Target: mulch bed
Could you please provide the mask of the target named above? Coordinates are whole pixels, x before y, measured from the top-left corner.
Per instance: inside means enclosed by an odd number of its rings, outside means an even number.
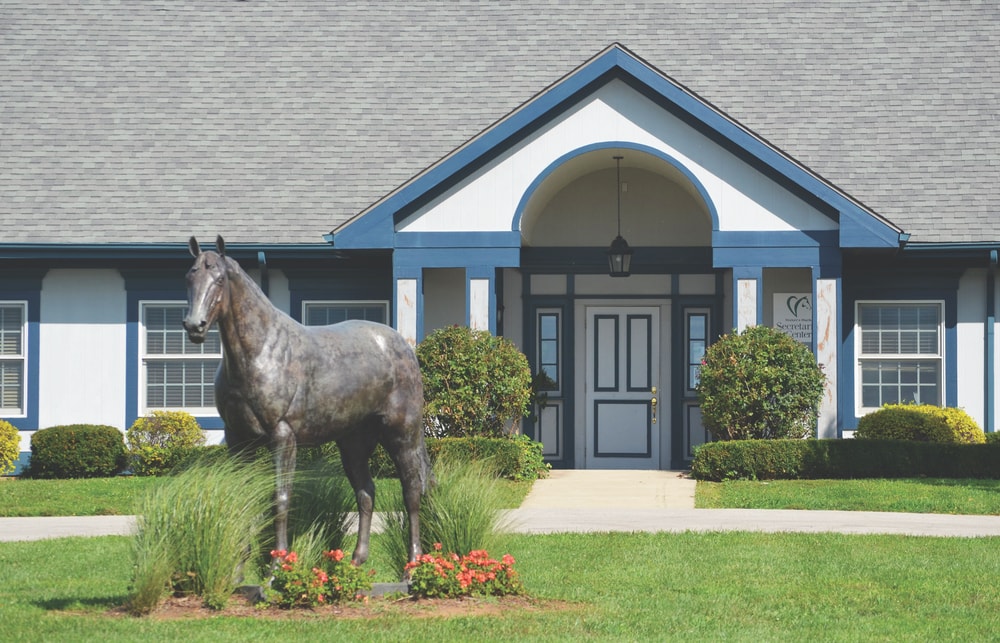
[[[270,619],[370,619],[388,615],[400,615],[412,618],[446,618],[472,616],[496,616],[515,611],[519,613],[581,609],[582,605],[556,600],[546,600],[522,596],[445,599],[416,599],[409,597],[396,598],[388,597],[319,607],[314,609],[285,609],[256,606],[242,596],[234,595],[225,609],[216,610],[205,607],[199,597],[170,597],[149,615],[140,618],[159,620],[199,619],[225,617],[240,617]],[[110,611],[109,615],[119,617],[132,617],[123,606]]]

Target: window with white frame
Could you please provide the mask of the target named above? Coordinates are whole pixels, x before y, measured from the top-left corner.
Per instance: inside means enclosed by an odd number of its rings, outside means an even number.
[[[387,316],[388,302],[372,301],[310,301],[303,303],[303,324],[311,326],[328,325],[354,319],[372,321],[385,324]]]
[[[24,414],[26,359],[26,302],[0,302],[0,413],[6,416],[19,416]]]
[[[537,356],[538,372],[536,376],[538,389],[558,393],[561,388],[561,372],[560,363],[561,347],[560,310],[539,310],[537,314]]]
[[[885,404],[909,403],[940,405],[943,398],[943,302],[859,302],[857,306],[859,382],[861,409],[877,409]]]
[[[185,410],[195,415],[212,415],[216,413],[214,398],[214,378],[222,357],[221,339],[217,328],[213,327],[202,344],[190,343],[182,324],[187,304],[170,302],[145,302],[140,304],[142,325],[141,333],[142,387],[144,395],[143,406],[147,411],[157,409]]]

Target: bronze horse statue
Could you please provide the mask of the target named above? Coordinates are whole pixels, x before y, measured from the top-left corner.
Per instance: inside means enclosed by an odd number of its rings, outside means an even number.
[[[276,473],[275,510],[276,549],[288,549],[287,520],[298,445],[313,446],[332,441],[338,445],[347,478],[355,491],[359,513],[358,540],[351,560],[359,566],[367,559],[375,490],[368,462],[377,444],[382,444],[398,468],[409,525],[409,557],[412,562],[420,555],[419,504],[433,476],[424,444],[422,420],[423,397],[421,372],[413,349],[400,334],[386,325],[363,321],[347,321],[329,326],[305,327],[274,307],[256,284],[225,251],[224,239],[217,237],[217,252],[201,250],[194,236],[188,246],[196,261],[187,274],[188,308],[183,324],[191,342],[202,344],[211,325],[217,322],[223,347],[223,359],[215,378],[215,402],[225,426],[225,438],[231,452],[236,453],[263,442],[272,450]]]

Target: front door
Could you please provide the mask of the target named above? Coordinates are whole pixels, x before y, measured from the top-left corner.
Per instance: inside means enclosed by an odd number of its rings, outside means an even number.
[[[586,308],[586,358],[585,395],[586,437],[585,460],[587,468],[608,469],[658,469],[660,462],[660,384],[660,308],[656,306],[595,306]]]

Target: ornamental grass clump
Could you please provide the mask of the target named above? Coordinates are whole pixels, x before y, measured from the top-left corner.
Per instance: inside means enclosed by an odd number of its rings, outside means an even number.
[[[262,529],[270,524],[274,480],[270,467],[240,463],[233,460],[219,460],[209,464],[197,464],[152,489],[138,504],[138,527],[133,549],[134,571],[128,603],[132,613],[143,614],[151,612],[167,593],[200,596],[206,606],[220,610],[226,605],[245,566],[260,547]]]
[[[810,349],[783,332],[766,326],[755,326],[738,333],[724,335],[707,350],[701,364],[697,388],[703,423],[716,440],[800,438],[814,436],[825,377]]]
[[[423,496],[420,509],[421,545],[423,552],[431,551],[438,543],[448,551],[456,552],[500,548],[508,532],[500,511],[503,505],[503,496],[496,483],[497,477],[484,462],[462,461],[442,457],[435,462],[434,469],[436,484]],[[402,570],[409,561],[407,517],[401,496],[393,496],[383,506],[386,534],[377,542],[383,558],[396,569]]]

